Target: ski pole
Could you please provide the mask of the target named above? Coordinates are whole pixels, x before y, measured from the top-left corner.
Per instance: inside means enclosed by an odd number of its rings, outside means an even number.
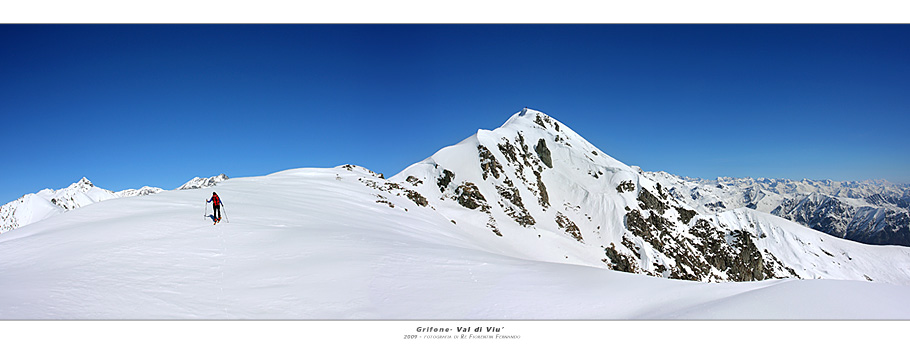
[[[207,216],[206,217],[207,211],[207,207],[208,203],[206,202],[204,206],[204,213],[203,215],[205,220]]]
[[[227,222],[228,223],[229,223],[229,219],[226,213],[226,210],[224,204],[221,205],[222,213],[223,213],[225,218]]]

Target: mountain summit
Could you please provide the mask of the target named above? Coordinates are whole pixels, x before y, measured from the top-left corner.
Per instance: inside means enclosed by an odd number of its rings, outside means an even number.
[[[78,208],[102,201],[120,197],[117,193],[97,187],[89,180],[84,177],[65,188],[56,190],[52,189],[45,189],[33,194],[28,194],[18,199],[0,207],[0,232],[5,232],[23,226]]]
[[[701,212],[679,200],[660,183],[643,175],[640,170],[622,163],[606,154],[561,122],[539,111],[528,109],[515,114],[499,128],[491,131],[483,130],[453,146],[445,148],[423,161],[409,167],[390,179],[425,196],[433,208],[491,249],[521,258],[595,266],[662,277],[703,281],[747,281],[774,278],[837,278],[866,280],[881,267],[889,267],[887,260],[867,259],[870,263],[856,261],[848,255],[848,243],[755,211],[739,209],[713,214]],[[832,261],[821,261],[800,256],[806,254],[825,254]],[[906,262],[910,250],[894,249],[881,252],[895,252]],[[910,279],[910,270],[902,270]],[[794,237],[802,241],[791,242]]]
[[[212,187],[219,183],[229,179],[229,177],[224,174],[219,175],[206,178],[196,177],[187,182],[181,186],[177,188],[177,190],[198,189]]]

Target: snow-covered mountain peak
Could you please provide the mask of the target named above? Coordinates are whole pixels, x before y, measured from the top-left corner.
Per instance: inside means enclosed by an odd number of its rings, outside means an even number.
[[[65,189],[76,190],[83,192],[88,192],[91,188],[95,187],[93,183],[85,177],[82,177],[80,180],[72,184]]]
[[[164,191],[160,188],[146,186],[139,189],[131,189],[115,192],[95,186],[88,178],[82,177],[81,179],[62,189],[53,189],[47,188],[35,193],[27,194],[20,198],[3,205],[0,209],[0,232],[5,232],[49,218],[66,212],[102,201],[118,198],[155,194]]]
[[[155,194],[165,191],[162,188],[145,186],[139,189],[127,189],[116,193],[117,196],[122,197],[143,196],[148,195]]]
[[[510,117],[507,120],[501,127],[507,127],[511,124],[517,122],[521,120],[528,120],[533,121],[539,117],[550,117],[542,112],[537,110],[525,108],[520,111],[514,114]]]
[[[399,187],[406,187],[426,200],[431,207],[478,239],[480,244],[513,257],[602,267],[657,276],[705,281],[745,281],[781,277],[824,277],[835,271],[829,264],[811,265],[802,262],[807,260],[784,255],[811,251],[806,244],[784,243],[787,232],[768,233],[770,226],[753,222],[748,210],[733,211],[704,209],[678,196],[682,191],[664,182],[673,176],[667,173],[648,175],[609,156],[564,124],[542,112],[527,109],[512,115],[500,128],[480,131],[455,145],[444,148],[425,160],[409,167],[389,180]],[[785,189],[807,190],[810,182],[717,178],[712,189],[725,192],[733,184],[749,186],[740,199],[758,202],[765,195],[760,186],[775,185]],[[875,268],[862,267],[844,272],[843,278],[862,279]],[[837,248],[832,247],[825,251],[834,254]]]
[[[221,182],[225,181],[230,178],[224,174],[219,175],[206,178],[195,177],[187,182],[181,186],[177,188],[177,190],[198,189],[212,187],[216,185]]]
[[[98,202],[118,197],[114,192],[97,187],[84,177],[63,189],[44,189],[36,193],[27,194],[19,199],[8,203],[0,207],[0,232],[4,232],[42,220],[67,211]]]
[[[454,145],[442,149],[422,162],[413,165],[414,167],[431,166],[434,170],[442,166],[454,165],[473,179],[492,175],[499,179],[499,167],[504,163],[521,171],[518,175],[527,180],[526,176],[542,174],[550,169],[563,175],[573,176],[577,170],[596,178],[607,172],[628,172],[626,179],[630,179],[635,176],[636,170],[607,155],[567,126],[546,114],[532,109],[525,109],[512,115],[501,127],[491,130],[480,130],[474,135]],[[397,176],[400,180],[408,176],[403,174],[411,170],[407,169]],[[473,165],[476,160],[484,162],[480,165]]]

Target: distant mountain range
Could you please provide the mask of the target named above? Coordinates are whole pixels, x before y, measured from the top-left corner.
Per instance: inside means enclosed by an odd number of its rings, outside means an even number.
[[[835,236],[868,244],[910,246],[910,185],[892,183],[885,181],[857,181],[847,182],[808,180],[733,178],[718,178],[713,180],[682,177],[663,172],[643,172],[645,176],[662,184],[672,196],[693,207],[701,213],[715,213],[743,207],[769,213]]]
[[[12,230],[75,209],[110,199],[156,194],[165,191],[161,188],[145,186],[139,189],[129,189],[117,192],[112,191],[95,186],[91,181],[84,177],[66,188],[58,189],[45,189],[35,193],[27,194],[16,200],[0,206],[0,233]],[[195,189],[213,186],[229,178],[225,174],[206,178],[195,177],[176,190]]]

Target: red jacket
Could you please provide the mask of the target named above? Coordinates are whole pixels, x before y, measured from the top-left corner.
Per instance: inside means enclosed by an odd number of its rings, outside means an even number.
[[[213,194],[212,198],[206,201],[208,202],[212,202],[214,206],[220,206],[221,204],[220,198],[219,198],[217,194]]]

